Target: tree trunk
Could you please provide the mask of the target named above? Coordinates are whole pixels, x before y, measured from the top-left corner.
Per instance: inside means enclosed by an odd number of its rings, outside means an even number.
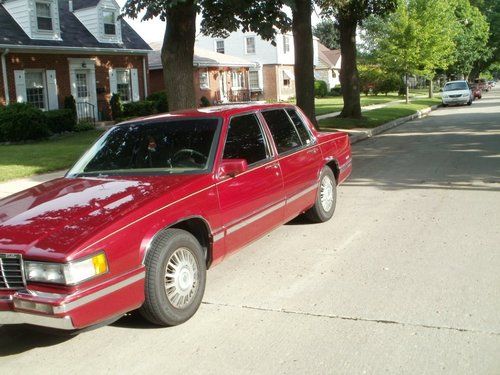
[[[292,15],[293,19],[292,26],[294,42],[294,54],[295,62],[294,66],[296,98],[297,104],[317,128],[317,123],[315,115],[314,76],[314,59],[313,40],[311,20],[312,4],[310,0],[296,0],[294,9],[292,11]]]
[[[433,98],[434,94],[433,96],[433,79],[431,79],[433,78],[429,79],[429,98]]]
[[[408,74],[406,74],[405,77],[405,103],[408,104],[409,104],[410,100],[409,99],[409,87],[408,78]]]
[[[343,108],[339,117],[348,118],[361,118],[360,94],[359,83],[359,78],[356,59],[356,37],[357,21],[348,17],[339,17],[338,21],[338,25],[340,33],[341,62],[340,79],[342,93],[344,104]]]
[[[166,27],[162,50],[162,62],[164,74],[164,79],[168,103],[170,111],[192,108],[196,107],[196,101],[194,91],[193,64],[194,47],[196,30],[196,11],[193,0],[181,2],[169,10],[166,15]]]

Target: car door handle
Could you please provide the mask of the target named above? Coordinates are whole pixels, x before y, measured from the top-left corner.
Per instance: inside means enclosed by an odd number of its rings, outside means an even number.
[[[272,168],[276,169],[279,168],[279,164],[278,163],[275,163],[268,165],[264,168],[266,169],[270,169]]]
[[[318,152],[317,148],[312,148],[314,149],[310,149],[306,152],[309,154],[316,154]]]

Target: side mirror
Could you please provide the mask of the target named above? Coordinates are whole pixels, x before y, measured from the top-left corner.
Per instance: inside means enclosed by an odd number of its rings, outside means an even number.
[[[246,159],[223,159],[219,169],[219,177],[227,177],[225,176],[233,177],[244,172],[248,169],[248,165]]]

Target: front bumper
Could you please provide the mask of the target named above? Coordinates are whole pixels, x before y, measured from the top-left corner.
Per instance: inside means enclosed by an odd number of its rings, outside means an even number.
[[[30,290],[23,290],[17,291],[10,295],[0,297],[0,325],[21,324],[27,324],[63,330],[72,330],[84,328],[101,322],[139,307],[144,302],[144,282],[145,272],[143,268],[113,279],[87,290],[79,291],[72,294],[57,294],[47,293]]]
[[[452,104],[465,104],[469,102],[470,98],[468,97],[461,97],[457,98],[443,98],[442,100],[443,104],[449,105]]]

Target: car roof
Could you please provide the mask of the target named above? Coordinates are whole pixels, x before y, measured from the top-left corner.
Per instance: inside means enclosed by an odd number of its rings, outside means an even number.
[[[196,117],[204,118],[211,117],[228,117],[239,114],[244,113],[261,110],[272,109],[295,108],[294,104],[282,103],[265,104],[263,103],[254,103],[250,104],[221,105],[194,109],[189,109],[143,117],[135,118],[121,123],[117,125],[121,125],[139,122],[143,123],[154,122],[165,119]]]

